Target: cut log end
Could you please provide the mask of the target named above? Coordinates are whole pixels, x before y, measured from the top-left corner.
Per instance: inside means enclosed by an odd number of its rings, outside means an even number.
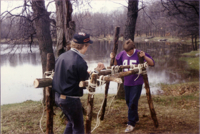
[[[34,80],[33,84],[36,89],[39,85],[39,82],[36,78],[36,80]]]

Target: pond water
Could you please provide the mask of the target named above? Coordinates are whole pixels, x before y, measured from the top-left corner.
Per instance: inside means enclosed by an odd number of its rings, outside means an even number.
[[[32,46],[32,54],[28,45],[17,45],[13,48],[6,49],[9,45],[5,44],[1,44],[1,105],[6,104],[22,102],[28,100],[33,100],[37,101],[42,99],[42,88],[34,88],[33,84],[34,78],[42,78],[42,70],[40,57],[39,50],[38,46]],[[177,43],[179,44],[172,44],[165,42],[151,43],[145,42],[143,43],[136,43],[136,48],[144,51],[152,56],[156,62],[155,67],[148,67],[148,76],[150,85],[151,93],[154,94],[161,92],[159,84],[164,83],[170,84],[175,83],[186,80],[186,76],[178,72],[184,69],[184,63],[177,60],[178,55],[184,52],[188,52],[193,49],[188,45]],[[93,70],[96,66],[98,62],[104,62],[105,66],[109,66],[110,59],[109,55],[113,47],[113,43],[106,41],[95,41],[89,48],[86,54],[85,59],[87,62],[89,69],[87,70]],[[111,82],[109,89],[109,94],[116,94],[117,90],[117,83]],[[96,89],[96,93],[104,93],[105,85],[104,85]],[[119,42],[118,52],[122,50],[122,42]],[[142,94],[145,94],[145,90],[143,87]],[[10,53],[9,53],[11,49],[14,50]],[[86,89],[83,93],[87,93]]]

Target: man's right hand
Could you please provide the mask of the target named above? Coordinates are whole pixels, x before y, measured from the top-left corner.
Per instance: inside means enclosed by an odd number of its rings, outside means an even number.
[[[94,69],[99,72],[100,71],[105,68],[104,64],[100,62],[100,64],[99,62],[96,68]]]

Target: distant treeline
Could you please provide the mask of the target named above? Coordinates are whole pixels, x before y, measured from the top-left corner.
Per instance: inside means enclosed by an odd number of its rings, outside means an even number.
[[[144,35],[149,36],[160,36],[181,37],[189,37],[194,39],[198,38],[199,28],[199,1],[189,1],[185,0],[179,1],[165,0],[167,1],[156,1],[140,5],[138,13],[135,35],[138,36]],[[100,36],[105,37],[109,35],[113,35],[115,26],[120,26],[120,36],[123,36],[125,28],[127,13],[127,8],[122,6],[122,9],[118,9],[114,11],[106,13],[105,12],[101,13],[97,12],[93,13],[87,11],[83,12],[75,13],[72,15],[72,19],[76,24],[76,31],[83,31],[89,33],[94,37],[98,37]],[[30,38],[35,36],[33,24],[22,18],[14,19],[8,16],[7,18],[2,21],[1,26],[1,38],[7,38],[12,39],[19,38],[17,39],[24,38]],[[56,30],[55,23],[52,23],[51,28],[51,33],[54,38],[56,38]],[[51,13],[51,20],[55,19],[56,15]],[[30,15],[26,17],[31,17]],[[32,36],[29,35],[32,34]]]

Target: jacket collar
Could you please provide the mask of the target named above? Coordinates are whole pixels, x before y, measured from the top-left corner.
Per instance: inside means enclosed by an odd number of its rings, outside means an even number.
[[[83,58],[84,56],[85,58],[85,55],[80,53],[77,49],[73,48],[69,49],[75,52]]]

